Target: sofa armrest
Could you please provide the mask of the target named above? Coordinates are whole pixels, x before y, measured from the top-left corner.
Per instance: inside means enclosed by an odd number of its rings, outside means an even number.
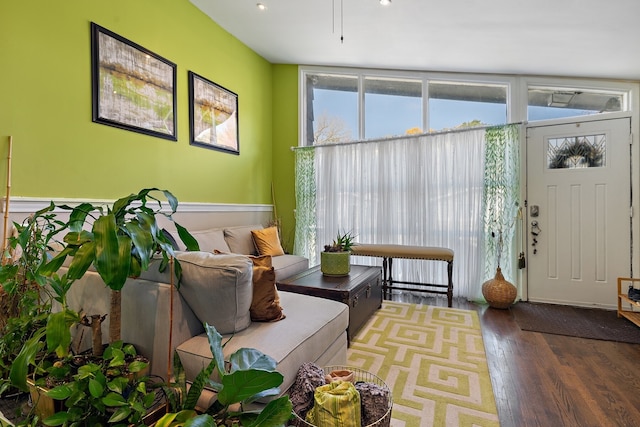
[[[124,342],[133,344],[139,353],[151,359],[151,374],[160,376],[166,380],[169,360],[177,346],[192,337],[204,333],[204,328],[175,288],[171,293],[171,284],[140,279],[129,278],[122,290],[122,326],[121,337]],[[95,271],[89,271],[71,286],[67,300],[70,308],[78,311],[82,310],[88,314],[109,314],[109,309],[111,291]],[[92,338],[87,332],[81,333],[79,329],[74,330],[74,347],[81,351],[90,347]],[[109,315],[102,325],[103,343],[109,343]],[[173,324],[171,338],[171,350],[169,347],[172,298],[173,293]]]

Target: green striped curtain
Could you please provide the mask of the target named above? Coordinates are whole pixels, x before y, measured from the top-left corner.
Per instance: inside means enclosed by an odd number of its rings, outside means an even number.
[[[315,166],[315,147],[305,147],[295,149],[295,195],[296,199],[295,222],[294,254],[306,257],[311,260],[315,260],[316,242],[316,189]]]
[[[522,225],[519,205],[520,193],[520,125],[514,124],[487,128],[485,136],[485,155],[483,200],[484,226],[484,275],[486,280],[494,277],[497,266],[501,268],[505,278],[515,284],[516,280],[519,243],[518,234]]]

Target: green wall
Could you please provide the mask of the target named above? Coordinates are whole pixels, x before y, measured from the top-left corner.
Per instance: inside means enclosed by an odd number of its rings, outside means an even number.
[[[292,154],[283,147],[294,145],[297,138],[292,129],[297,125],[297,116],[289,110],[295,105],[297,90],[286,80],[293,78],[296,82],[295,67],[273,66],[217,25],[187,0],[40,0],[28,1],[0,0],[0,187],[4,187],[7,166],[8,136],[13,135],[11,195],[28,197],[114,199],[150,186],[169,189],[183,202],[271,204],[272,167],[283,168],[277,174],[277,180],[287,180],[278,191],[278,202],[283,204],[283,211],[291,211],[292,185]],[[92,21],[132,41],[177,64],[177,142],[145,135],[92,122],[91,101],[90,25]],[[239,94],[240,156],[189,145],[188,100],[187,71],[193,71]],[[278,131],[273,133],[274,109],[287,108],[287,114],[278,114]],[[276,87],[286,91],[273,97],[273,68],[276,68]],[[273,157],[283,153],[287,158],[273,162]],[[279,140],[275,151],[272,143],[274,134]],[[292,105],[287,95],[295,98]]]
[[[281,238],[289,250],[293,249],[295,196],[294,153],[290,147],[298,145],[298,67],[294,65],[273,65],[273,109],[274,113],[273,124],[273,174],[275,201],[278,216],[281,220]]]

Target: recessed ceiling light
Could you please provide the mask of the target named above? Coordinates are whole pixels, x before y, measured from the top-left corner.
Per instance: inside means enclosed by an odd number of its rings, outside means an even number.
[[[263,11],[267,9],[266,5],[265,5],[262,3],[257,3],[257,5],[256,5],[259,10]]]
[[[386,6],[391,4],[391,0],[380,0],[380,4]]]

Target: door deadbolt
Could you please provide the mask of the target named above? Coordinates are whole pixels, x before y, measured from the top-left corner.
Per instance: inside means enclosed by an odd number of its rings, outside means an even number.
[[[537,205],[534,205],[530,206],[530,216],[533,217],[538,217],[539,215],[539,206]]]

